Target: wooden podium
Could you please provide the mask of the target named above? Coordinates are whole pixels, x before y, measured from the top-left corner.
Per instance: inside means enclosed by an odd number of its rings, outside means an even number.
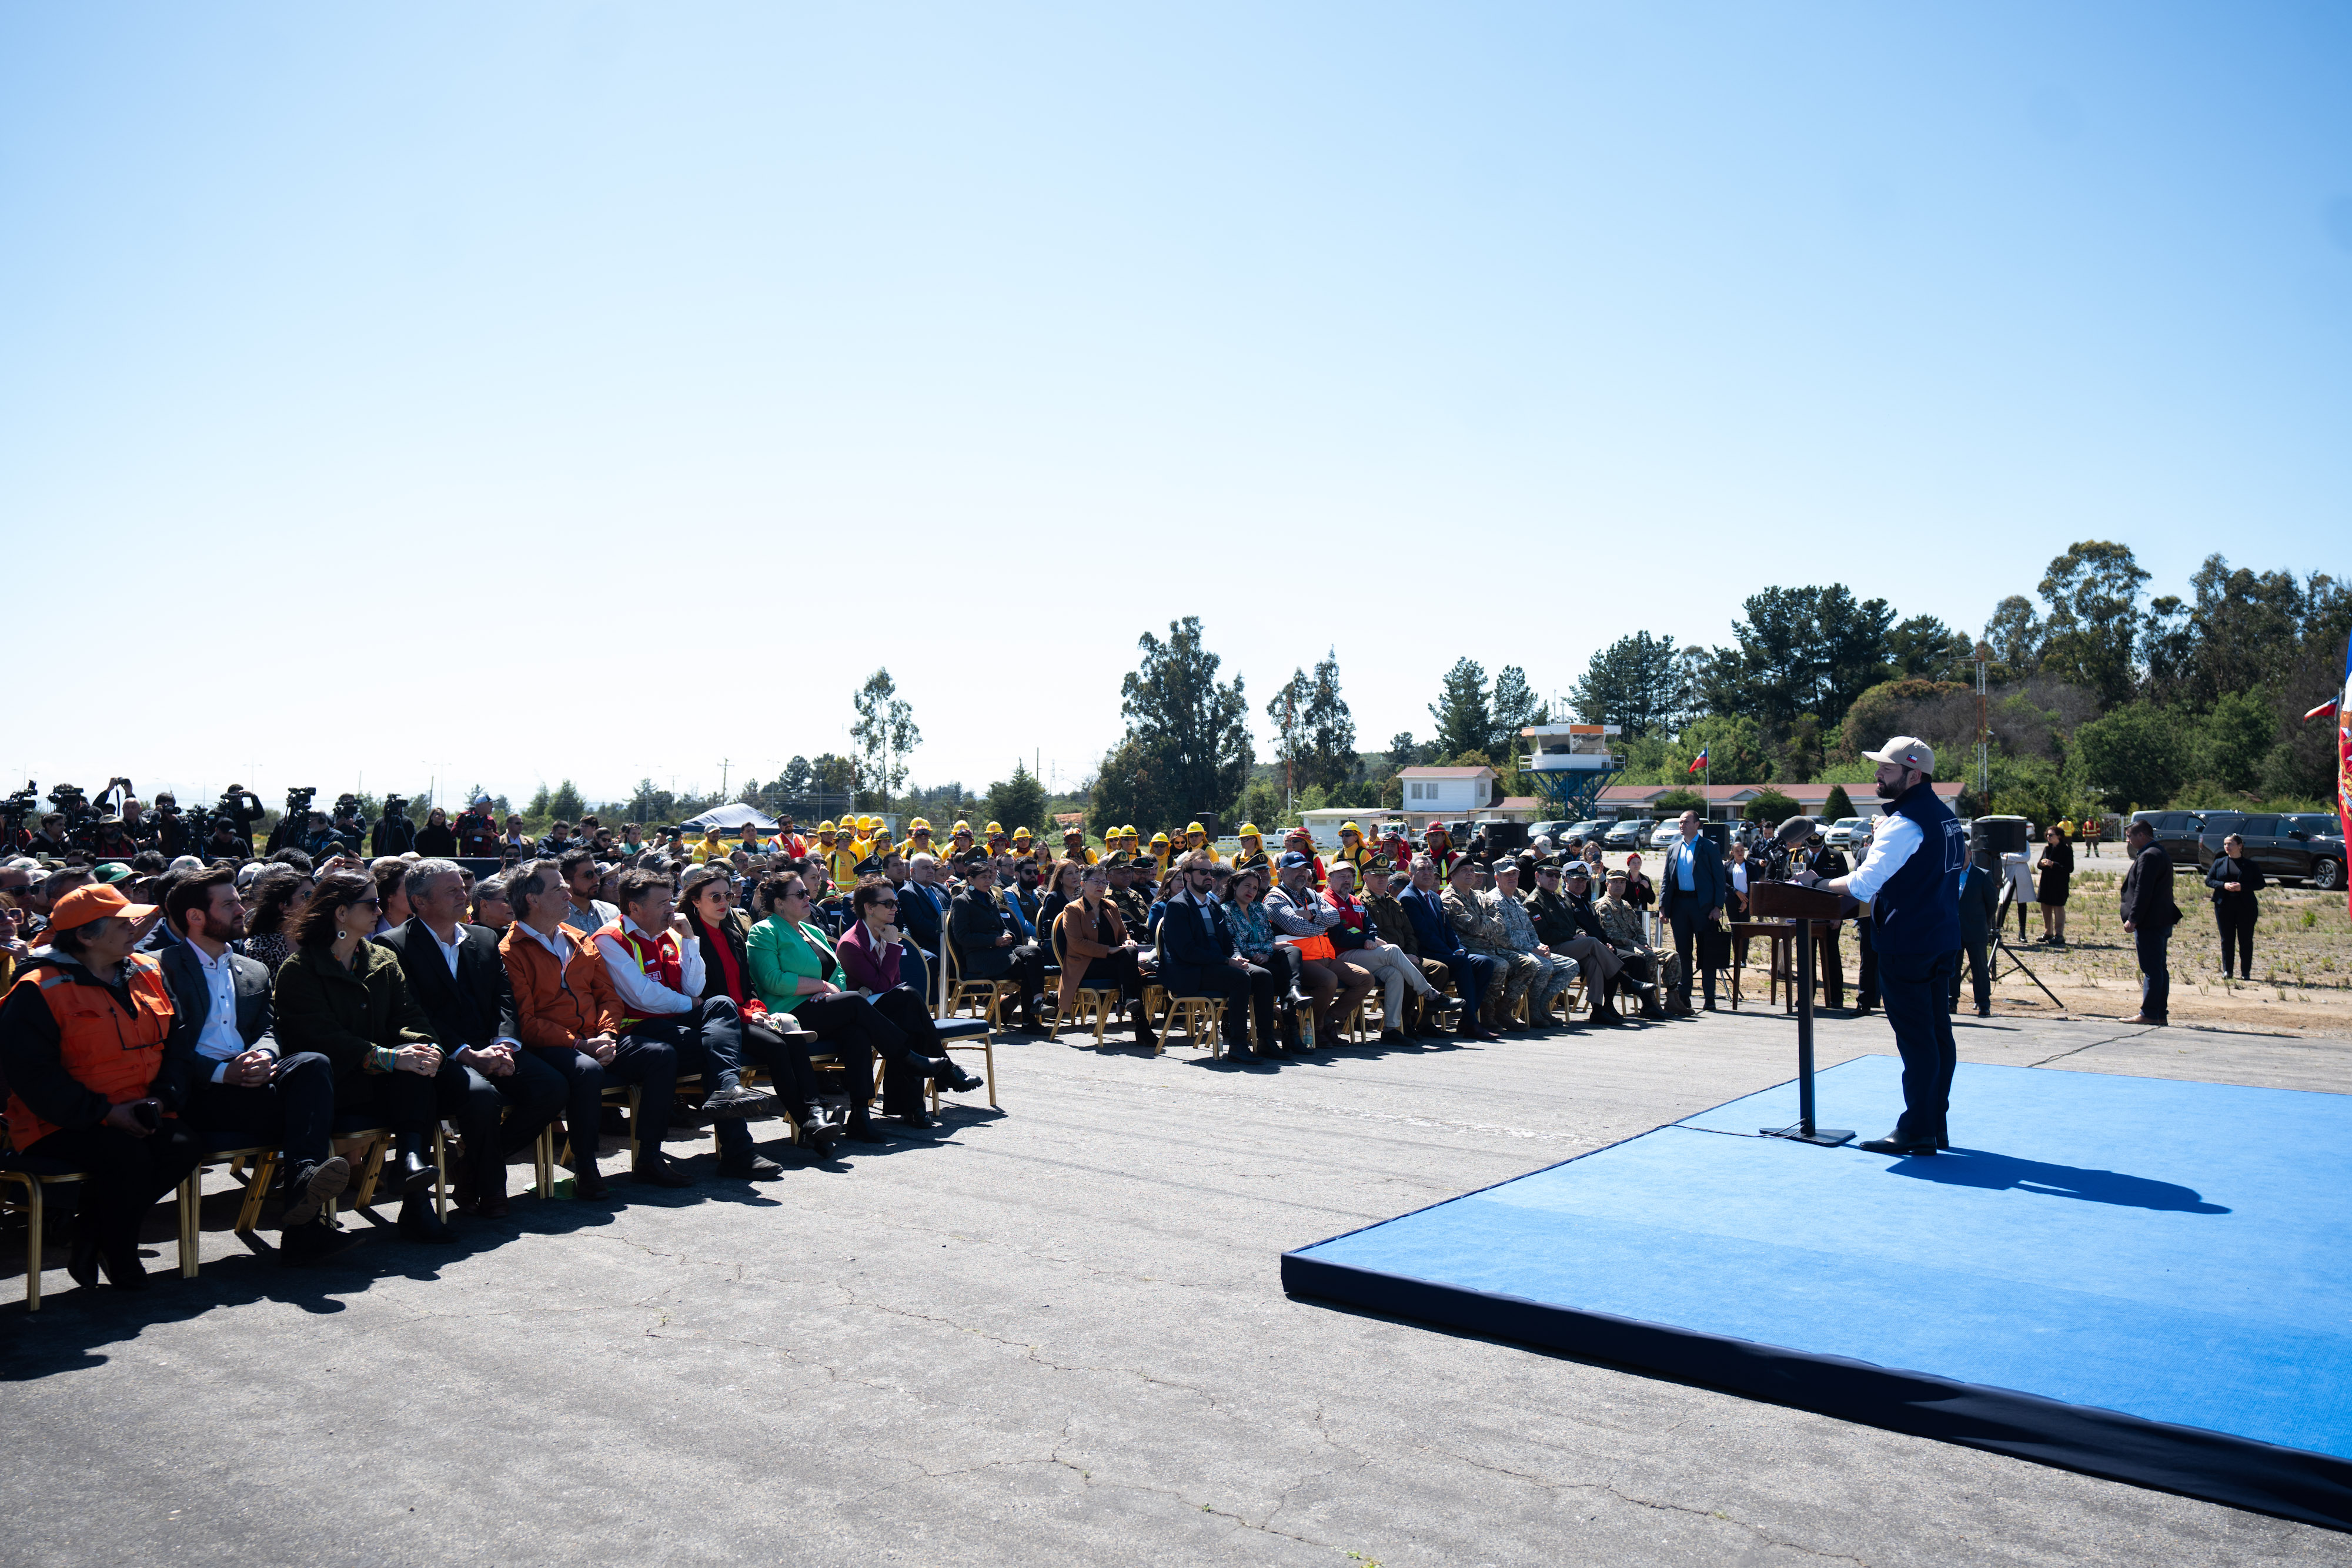
[[[1853,1139],[1853,1131],[1816,1127],[1814,1083],[1814,928],[1843,917],[1846,901],[1835,894],[1787,883],[1759,882],[1750,884],[1749,909],[1752,919],[1777,921],[1794,930],[1797,977],[1800,1121],[1790,1127],[1759,1129],[1761,1134],[1825,1146],[1837,1146]]]

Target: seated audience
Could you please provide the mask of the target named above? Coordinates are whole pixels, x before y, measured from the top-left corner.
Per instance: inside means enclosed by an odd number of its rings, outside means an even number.
[[[1267,971],[1275,981],[1275,1015],[1280,1044],[1286,1050],[1301,1049],[1297,1011],[1309,1001],[1302,988],[1302,961],[1297,946],[1281,941],[1263,901],[1273,882],[1270,863],[1266,868],[1235,869],[1217,899],[1238,953],[1252,964]]]
[[[1434,1000],[1434,989],[1416,961],[1404,949],[1381,938],[1368,907],[1356,894],[1357,862],[1344,859],[1335,861],[1328,870],[1329,884],[1321,901],[1339,919],[1328,932],[1339,956],[1374,975],[1384,988],[1382,1043],[1402,1043],[1408,1014],[1403,998],[1409,990],[1421,1005]],[[1367,852],[1363,862],[1375,871],[1386,864]]]
[[[1326,1047],[1338,1043],[1342,1024],[1379,982],[1370,969],[1338,953],[1330,935],[1341,917],[1318,897],[1312,878],[1317,866],[1308,855],[1288,849],[1276,862],[1277,885],[1266,895],[1265,907],[1279,939],[1297,946],[1301,971],[1300,986],[1314,1001],[1317,1042]]]
[[[314,894],[315,883],[307,871],[283,863],[268,865],[252,883],[253,907],[245,950],[247,956],[259,961],[273,973],[293,953],[292,931],[298,926]]]
[[[722,995],[733,1003],[742,1019],[744,1055],[766,1068],[788,1113],[823,1158],[827,1156],[843,1124],[821,1111],[809,1049],[813,1035],[792,1020],[769,1019],[765,1004],[751,984],[748,943],[753,922],[736,906],[729,876],[717,862],[708,862],[686,873],[680,901],[701,948],[705,971],[704,998]]]
[[[1116,988],[1129,1013],[1137,1043],[1149,1048],[1156,1041],[1141,1000],[1142,977],[1138,967],[1139,943],[1129,936],[1123,918],[1108,898],[1109,877],[1106,868],[1097,863],[1080,869],[1065,861],[1060,867],[1078,873],[1080,894],[1057,915],[1053,930],[1058,935],[1062,971],[1059,988],[1059,1018],[1070,1019],[1079,988],[1090,983],[1097,988]]]
[[[1168,898],[1159,924],[1162,959],[1160,978],[1172,998],[1207,997],[1224,1000],[1223,1025],[1226,1050],[1239,1059],[1278,1060],[1282,1051],[1273,1019],[1276,981],[1270,970],[1252,963],[1239,952],[1222,908],[1212,894],[1212,862],[1202,854],[1187,859],[1180,873],[1181,884]],[[1254,1053],[1249,1043],[1246,1008],[1254,1010],[1259,1044]]]
[[[1041,1032],[1039,1018],[1045,957],[1035,941],[1022,942],[1011,921],[994,897],[992,864],[983,851],[967,856],[961,865],[968,873],[966,887],[952,899],[949,913],[949,937],[955,945],[958,974],[967,980],[1009,980],[1016,984],[1021,1029]]]
[[[1420,971],[1427,988],[1417,988],[1401,1024],[1407,1037],[1414,1040],[1441,1030],[1444,1009],[1450,1005],[1444,993],[1451,983],[1453,972],[1445,962],[1423,955],[1413,922],[1391,890],[1392,874],[1387,859],[1376,859],[1366,868],[1363,904],[1376,935],[1405,954]]]

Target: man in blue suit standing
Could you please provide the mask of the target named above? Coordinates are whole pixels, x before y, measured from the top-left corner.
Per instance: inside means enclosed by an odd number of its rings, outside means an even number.
[[[1658,886],[1664,912],[1671,925],[1681,968],[1674,1010],[1685,1016],[1691,1012],[1690,988],[1694,967],[1696,937],[1703,926],[1711,926],[1721,919],[1727,901],[1727,880],[1716,842],[1700,833],[1698,812],[1685,810],[1679,820],[1680,838],[1670,847]],[[1703,993],[1706,1010],[1717,1010],[1714,967],[1704,968]]]

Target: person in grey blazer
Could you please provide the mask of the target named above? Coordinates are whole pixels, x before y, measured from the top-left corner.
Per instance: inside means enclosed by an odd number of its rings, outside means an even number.
[[[183,939],[157,956],[173,998],[175,1016],[162,1073],[164,1094],[212,1148],[258,1144],[283,1149],[288,1204],[280,1217],[282,1260],[300,1263],[338,1249],[348,1241],[328,1218],[327,1204],[344,1190],[350,1179],[350,1163],[331,1149],[335,1082],[330,1060],[315,1051],[283,1056],[272,1036],[271,972],[230,946],[244,935],[245,910],[235,887],[234,867],[222,865],[184,876],[166,897],[165,915]]]

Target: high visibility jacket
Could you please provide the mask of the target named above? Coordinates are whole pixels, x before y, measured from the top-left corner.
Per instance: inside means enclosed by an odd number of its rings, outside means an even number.
[[[610,937],[636,962],[642,974],[671,990],[684,992],[682,962],[675,932],[665,930],[656,938],[641,931],[629,931],[622,922],[616,920],[600,928],[591,941]],[[626,1013],[624,1001],[624,1015],[619,1021],[624,1030],[644,1020],[644,1016]]]
[[[15,988],[37,987],[59,1030],[59,1063],[81,1085],[114,1104],[143,1098],[159,1073],[173,1018],[173,1005],[157,956],[134,953],[130,961],[131,1014],[103,986],[79,983],[64,967],[52,962],[31,963],[17,977]],[[36,1115],[21,1098],[11,1092],[5,1112],[14,1146],[21,1152],[59,1128]]]
[[[866,856],[854,845],[843,848],[836,840],[836,847],[825,853],[830,875],[835,886],[841,888],[854,888],[859,881],[856,868]]]
[[[1332,864],[1344,862],[1353,865],[1357,871],[1360,889],[1362,884],[1363,874],[1370,864],[1384,858],[1376,850],[1363,842],[1360,838],[1353,849],[1344,847],[1338,851],[1332,858]]]

